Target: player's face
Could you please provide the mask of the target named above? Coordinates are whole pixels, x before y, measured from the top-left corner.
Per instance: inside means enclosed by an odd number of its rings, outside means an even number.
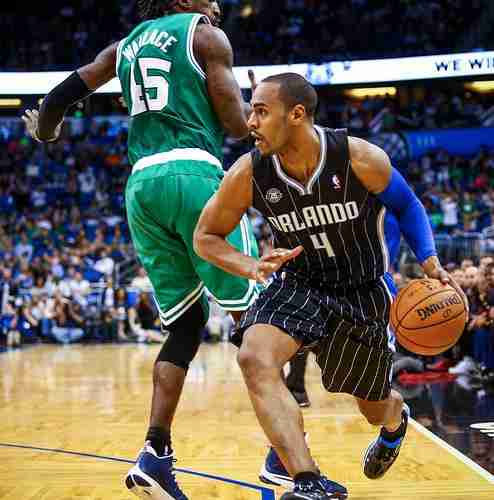
[[[287,122],[288,114],[286,108],[279,98],[279,85],[275,83],[260,83],[255,90],[251,100],[252,112],[248,121],[248,125],[251,135],[255,140],[255,146],[263,156],[267,156],[279,152],[284,148],[288,141],[288,126]]]

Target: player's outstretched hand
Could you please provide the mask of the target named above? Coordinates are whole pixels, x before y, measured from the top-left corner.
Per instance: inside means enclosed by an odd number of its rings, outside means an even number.
[[[26,129],[30,136],[38,142],[51,142],[55,141],[59,138],[61,131],[63,120],[55,129],[53,137],[47,140],[41,140],[38,135],[39,110],[34,109],[32,110],[26,110],[22,118],[26,126]]]
[[[295,249],[289,249],[277,248],[266,254],[257,262],[255,273],[255,279],[260,283],[267,285],[269,277],[283,266],[286,262],[295,258],[303,251],[303,247],[298,245]]]

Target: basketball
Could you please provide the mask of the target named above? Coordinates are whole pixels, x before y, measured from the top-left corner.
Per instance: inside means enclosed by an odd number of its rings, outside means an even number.
[[[439,280],[431,279],[415,279],[399,292],[391,308],[390,320],[399,343],[408,350],[414,353],[424,355],[435,355],[443,352],[456,344],[464,329],[467,319],[467,310],[462,298],[452,286],[442,284]]]

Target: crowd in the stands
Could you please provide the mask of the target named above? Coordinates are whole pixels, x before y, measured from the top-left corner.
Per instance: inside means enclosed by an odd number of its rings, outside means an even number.
[[[392,2],[381,0],[334,0],[330,2],[315,0],[219,0],[223,13],[223,28],[230,38],[235,51],[236,64],[274,64],[292,62],[320,61],[416,55],[492,48],[494,39],[492,30],[475,29],[484,11],[483,0],[399,0]],[[128,34],[138,21],[136,0],[98,2],[97,0],[55,0],[31,5],[27,11],[22,3],[5,6],[0,17],[0,28],[3,35],[3,47],[0,57],[0,70],[27,70],[68,69],[88,62],[104,47]]]

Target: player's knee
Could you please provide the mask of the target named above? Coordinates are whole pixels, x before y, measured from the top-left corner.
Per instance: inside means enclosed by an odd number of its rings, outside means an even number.
[[[153,371],[153,384],[156,386],[166,386],[170,378],[168,374],[170,366],[167,366],[167,362],[162,361],[158,361],[154,364]]]
[[[237,356],[237,360],[246,381],[253,380],[263,377],[265,377],[266,372],[272,368],[272,365],[269,361],[268,357],[264,355],[261,351],[252,348],[247,345],[242,345]]]
[[[255,370],[255,367],[258,362],[257,353],[253,350],[243,345],[238,352],[237,357],[237,361],[241,369],[244,376],[249,374]]]
[[[167,362],[186,371],[194,358],[199,348],[201,341],[201,331],[204,324],[204,316],[202,308],[199,302],[195,302],[192,307],[175,322],[168,326],[169,334],[167,339],[163,345],[156,360],[155,367],[155,372],[159,374],[160,369],[156,367],[161,363]]]
[[[172,364],[177,367],[187,371],[191,362],[194,358],[200,345],[200,339],[192,336],[180,336],[173,333],[170,333],[168,338],[164,344],[156,360],[154,372],[156,373],[158,377],[163,363],[167,362]]]

